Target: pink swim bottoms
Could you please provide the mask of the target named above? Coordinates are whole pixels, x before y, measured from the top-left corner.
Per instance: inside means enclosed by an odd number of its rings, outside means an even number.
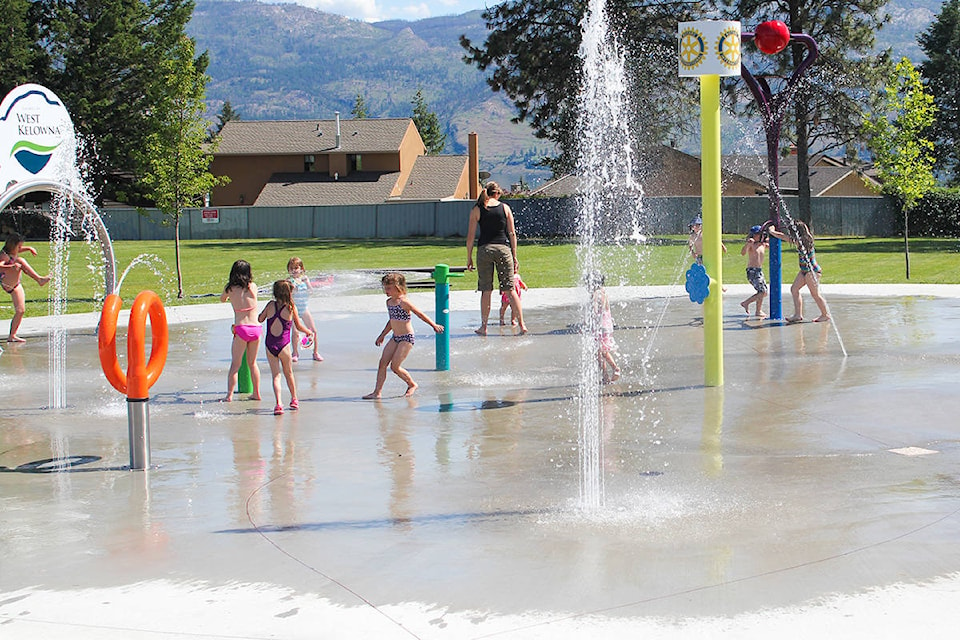
[[[235,336],[248,343],[256,341],[260,339],[262,331],[262,325],[233,325],[233,332]]]

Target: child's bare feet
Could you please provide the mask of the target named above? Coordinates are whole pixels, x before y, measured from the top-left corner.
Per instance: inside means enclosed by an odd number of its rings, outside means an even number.
[[[766,313],[762,311],[758,311],[757,316],[758,319],[763,319],[768,317]]]
[[[255,393],[250,396],[250,399],[256,401],[260,401],[261,399],[261,397],[259,393]]]
[[[744,310],[747,315],[750,315],[749,308],[749,302],[744,301],[740,303],[740,305]]]
[[[313,354],[313,360],[320,362],[322,362],[324,359],[319,353],[315,352]]]
[[[219,402],[224,403],[228,403],[232,402],[233,398],[232,399],[232,394],[229,394],[223,398],[221,398]]]
[[[382,397],[381,396],[380,392],[372,392],[372,393],[362,396],[362,399],[379,399]]]
[[[503,326],[505,325],[505,321],[502,317],[499,322],[501,326]]]
[[[43,276],[37,279],[39,286],[45,286],[51,279],[51,278],[48,274],[47,276]]]
[[[802,322],[803,320],[802,316],[797,315],[793,315],[786,318],[785,319],[786,322],[791,323]]]
[[[487,334],[487,329],[485,324],[475,330],[475,333],[480,336],[486,336]]]
[[[24,343],[27,341],[26,340],[15,335],[10,335],[12,336],[9,336],[7,341],[10,343]]]
[[[621,376],[621,371],[618,367],[616,370],[615,368],[610,378],[611,382],[618,380]]]
[[[812,321],[814,322],[829,322],[832,318],[828,315],[822,315],[817,318]]]
[[[418,383],[412,382],[408,387],[404,395],[406,397],[412,396],[418,387]]]
[[[524,335],[528,333],[529,332],[527,327],[525,326],[527,325],[519,325],[519,330],[520,328],[518,335]]]

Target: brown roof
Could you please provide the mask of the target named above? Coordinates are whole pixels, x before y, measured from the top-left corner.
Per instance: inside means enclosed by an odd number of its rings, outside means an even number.
[[[421,156],[417,158],[409,176],[404,184],[399,198],[405,200],[436,200],[458,197],[456,189],[467,168],[468,156],[458,155],[440,155],[438,156]]]
[[[346,177],[342,177],[337,180],[323,172],[310,172],[306,173],[279,173],[273,174],[256,199],[254,206],[303,206],[373,204],[382,203],[388,199],[400,176],[399,172],[384,173],[364,172],[355,172]]]
[[[413,124],[410,118],[389,119],[341,119],[340,124],[341,137],[340,148],[336,148],[336,120],[256,121],[231,120],[226,123],[220,133],[220,141],[216,155],[275,155],[339,153],[381,153],[398,151],[404,137]]]

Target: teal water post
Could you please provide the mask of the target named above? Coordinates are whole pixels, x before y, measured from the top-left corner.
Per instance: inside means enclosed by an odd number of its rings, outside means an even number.
[[[436,371],[446,371],[450,369],[450,360],[449,356],[450,342],[449,318],[450,314],[449,277],[463,277],[463,273],[451,273],[448,264],[437,264],[432,274],[432,278],[435,282],[435,304],[437,323],[443,327],[443,332],[436,335]]]

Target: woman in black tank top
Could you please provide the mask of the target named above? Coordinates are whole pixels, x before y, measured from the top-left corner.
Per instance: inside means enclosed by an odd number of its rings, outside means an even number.
[[[527,333],[527,328],[523,320],[520,300],[515,290],[513,277],[518,268],[516,235],[512,211],[509,206],[499,201],[502,191],[495,182],[489,182],[471,211],[466,242],[467,252],[467,270],[474,270],[473,248],[476,231],[479,226],[479,239],[477,245],[478,289],[481,293],[481,325],[476,331],[477,335],[486,336],[493,288],[493,272],[497,272],[500,292],[509,295],[510,302],[520,335]]]

